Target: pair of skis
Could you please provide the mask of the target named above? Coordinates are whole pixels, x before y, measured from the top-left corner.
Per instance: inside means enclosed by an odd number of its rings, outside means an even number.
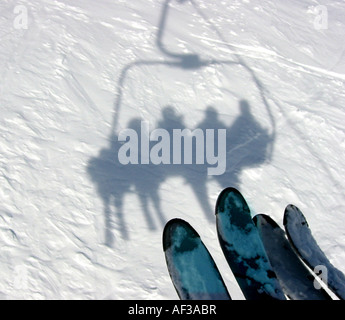
[[[325,266],[322,270],[327,272],[328,285],[342,300],[345,296],[345,277],[331,265],[314,240],[302,212],[296,207],[291,205],[287,206],[284,216],[284,224],[287,235],[269,216],[261,214],[251,218],[250,210],[245,200],[239,191],[234,188],[227,188],[219,195],[216,206],[216,219],[219,242],[228,263],[244,295],[247,300],[283,300],[287,298],[297,300],[326,300],[331,298],[325,290],[320,287],[316,289],[315,276],[305,265],[313,270],[318,266]],[[231,296],[213,259],[200,237],[190,224],[181,219],[173,219],[166,224],[163,234],[163,247],[170,276],[180,299],[185,300],[231,300]]]

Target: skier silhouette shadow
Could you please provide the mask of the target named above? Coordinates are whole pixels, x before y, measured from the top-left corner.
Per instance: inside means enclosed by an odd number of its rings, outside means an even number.
[[[156,165],[151,163],[145,164],[121,164],[118,159],[119,150],[124,143],[118,140],[117,136],[112,136],[109,147],[101,150],[98,156],[90,160],[88,167],[88,172],[97,187],[98,192],[104,203],[105,231],[105,243],[109,246],[113,245],[112,228],[118,229],[124,239],[130,239],[124,211],[124,199],[127,194],[134,194],[138,196],[148,229],[154,231],[157,227],[154,216],[163,228],[166,222],[160,203],[159,188],[161,184],[171,177],[182,177],[187,185],[192,189],[207,219],[213,221],[213,208],[208,199],[209,195],[207,187],[209,181],[216,180],[222,188],[229,185],[237,186],[239,182],[239,175],[244,168],[261,164],[266,160],[267,150],[272,141],[270,136],[255,119],[250,111],[250,107],[247,101],[241,100],[240,105],[241,113],[229,128],[219,119],[219,115],[214,108],[210,106],[206,109],[204,118],[195,129],[200,129],[204,132],[210,129],[216,131],[220,129],[226,129],[227,135],[227,142],[225,146],[218,143],[218,135],[214,134],[214,154],[220,153],[219,148],[224,148],[226,153],[226,171],[220,175],[208,175],[209,163],[196,164],[195,158],[196,142],[194,143],[192,152],[193,160],[191,164],[184,164],[184,143],[181,143],[181,164],[173,164],[173,157],[175,151],[171,142],[170,147],[170,164],[162,164]],[[172,138],[174,129],[187,129],[181,115],[177,114],[172,106],[166,106],[162,111],[161,119],[157,124],[157,128],[166,130]],[[134,118],[128,123],[128,128],[134,130],[138,135],[138,141],[141,141],[141,118]],[[138,159],[141,159],[142,150],[138,147]],[[206,144],[206,138],[204,134],[202,143]],[[206,148],[204,148],[204,159],[206,159]],[[150,142],[149,149],[156,142]],[[153,208],[149,209],[151,203]]]
[[[193,170],[184,171],[184,176],[187,180],[186,182],[191,186],[206,216],[209,217],[210,213],[213,214],[213,204],[211,205],[208,200],[208,194],[207,186],[209,181],[213,180],[217,182],[222,190],[230,185],[238,188],[240,183],[240,174],[246,168],[259,166],[269,159],[270,148],[274,141],[272,135],[264,128],[259,124],[251,112],[249,103],[245,100],[241,100],[239,103],[240,114],[234,122],[228,127],[219,119],[219,115],[211,105],[206,109],[204,119],[196,126],[204,131],[211,129],[215,130],[226,129],[226,158],[225,173],[217,175],[208,175],[207,170],[208,164],[202,166],[194,165],[191,169]],[[224,147],[218,143],[218,136],[215,134],[214,144],[215,148],[214,150],[215,154],[220,154],[218,148]],[[185,165],[185,169],[189,168]]]
[[[129,239],[130,233],[125,218],[129,214],[124,212],[124,203],[126,195],[133,194],[138,196],[147,225],[150,230],[157,229],[157,222],[164,226],[166,222],[161,206],[161,199],[159,195],[159,188],[168,177],[183,177],[186,183],[193,191],[202,209],[209,221],[213,221],[213,204],[209,204],[207,187],[208,181],[216,180],[222,189],[230,185],[238,187],[240,174],[245,167],[256,166],[270,159],[275,133],[275,123],[270,111],[270,106],[265,96],[266,90],[253,71],[238,54],[232,54],[232,59],[227,60],[205,59],[194,53],[175,53],[168,49],[163,42],[171,2],[176,0],[166,0],[163,4],[157,33],[156,46],[163,55],[163,59],[137,60],[123,67],[117,82],[117,89],[111,133],[109,139],[109,145],[101,150],[98,155],[90,160],[87,168],[89,176],[95,185],[104,207],[105,244],[111,247],[114,242],[113,230],[117,230],[124,239]],[[229,128],[220,120],[220,116],[212,106],[208,106],[203,120],[195,127],[203,130],[210,129],[227,129],[226,162],[226,170],[223,175],[209,176],[207,172],[208,164],[189,164],[173,165],[134,164],[122,165],[118,160],[118,153],[123,143],[118,141],[119,128],[119,117],[123,104],[125,84],[130,72],[142,67],[155,66],[165,66],[171,68],[179,68],[187,72],[217,65],[222,66],[241,66],[249,74],[258,90],[259,94],[271,120],[273,130],[270,134],[260,126],[251,112],[249,104],[246,100],[240,101],[241,114]],[[167,130],[170,135],[173,129],[194,129],[185,127],[183,115],[178,115],[173,106],[165,106],[156,127]],[[194,1],[189,0],[180,2],[190,2],[202,18],[215,30],[217,35],[222,36],[198,7]],[[126,127],[140,133],[140,122],[144,119],[135,118],[130,120]],[[217,135],[213,145],[218,146]],[[181,154],[183,159],[184,152],[182,147]]]
[[[112,229],[118,229],[124,239],[129,240],[129,234],[125,218],[128,212],[124,213],[124,199],[127,194],[135,194],[139,197],[142,209],[149,229],[153,230],[157,229],[149,205],[151,200],[162,225],[166,222],[162,213],[158,191],[160,183],[164,180],[164,173],[159,166],[151,164],[144,165],[136,164],[122,165],[118,159],[118,153],[123,143],[119,142],[117,136],[113,135],[111,138],[109,147],[102,149],[97,157],[90,159],[87,170],[89,175],[97,187],[98,194],[103,199],[105,224],[105,245],[112,247],[114,240]],[[140,134],[141,118],[133,118],[127,127],[138,133],[138,140],[142,139]],[[138,158],[140,159],[141,155],[139,148]],[[118,218],[113,222],[113,217]]]
[[[223,189],[232,184],[234,186],[238,188],[239,186],[239,174],[246,168],[257,167],[267,161],[270,157],[270,152],[275,139],[268,131],[259,124],[251,112],[251,108],[247,100],[241,100],[239,104],[240,114],[235,121],[227,131],[227,162],[225,174],[217,176],[215,178]]]

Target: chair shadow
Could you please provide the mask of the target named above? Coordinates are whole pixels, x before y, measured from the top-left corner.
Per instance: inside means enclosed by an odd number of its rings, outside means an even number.
[[[197,54],[186,54],[174,53],[165,47],[163,41],[171,0],[167,0],[163,3],[157,34],[156,45],[165,59],[149,60],[137,60],[125,66],[120,73],[117,85],[117,97],[114,103],[114,115],[111,133],[108,146],[102,149],[96,157],[90,159],[87,168],[88,173],[95,186],[104,206],[105,244],[112,247],[114,243],[113,229],[117,229],[124,239],[129,239],[130,235],[128,230],[124,208],[124,197],[129,194],[135,194],[139,199],[143,215],[149,229],[153,230],[157,229],[156,219],[163,227],[166,221],[161,205],[161,198],[159,194],[160,187],[169,177],[182,177],[186,183],[193,191],[207,219],[213,223],[214,205],[209,203],[209,195],[207,187],[209,181],[216,181],[222,189],[230,185],[235,187],[239,187],[239,178],[243,169],[257,166],[270,159],[275,138],[275,123],[270,112],[270,107],[265,96],[265,88],[255,75],[254,71],[247,66],[241,57],[236,54],[229,60],[203,59]],[[225,126],[215,108],[208,106],[204,114],[204,118],[194,129],[201,129],[204,133],[208,129],[218,130],[226,129],[225,163],[226,171],[220,175],[208,175],[208,163],[198,164],[194,161],[190,164],[131,164],[123,165],[118,160],[118,154],[123,142],[118,140],[118,128],[119,116],[123,102],[123,89],[130,70],[147,66],[158,66],[160,65],[182,69],[186,71],[200,69],[207,66],[218,65],[240,65],[249,73],[260,94],[263,103],[272,121],[273,132],[269,133],[255,118],[248,101],[243,99],[239,103],[240,114],[230,127]],[[174,129],[192,129],[187,128],[182,115],[176,112],[174,106],[162,106],[161,117],[155,127],[168,131],[170,138]],[[126,126],[140,135],[140,124],[144,119],[133,117]],[[214,139],[214,156],[220,153],[220,142],[216,133]],[[194,1],[189,0],[184,2],[190,2],[208,24],[207,18],[197,6]],[[204,160],[207,157],[204,149]],[[204,146],[207,143],[204,136]],[[183,159],[183,145],[181,153]],[[174,150],[171,150],[171,158]]]

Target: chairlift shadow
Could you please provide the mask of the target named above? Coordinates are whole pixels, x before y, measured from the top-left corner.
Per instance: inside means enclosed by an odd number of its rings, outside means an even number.
[[[164,227],[166,221],[161,206],[161,198],[159,194],[159,188],[169,177],[182,177],[193,191],[208,221],[214,222],[213,204],[208,203],[209,194],[207,188],[208,181],[215,180],[222,189],[230,185],[239,186],[239,175],[244,168],[257,166],[270,159],[273,151],[273,143],[275,139],[275,122],[265,95],[265,89],[252,70],[239,55],[235,54],[231,60],[204,59],[197,54],[182,54],[169,51],[164,45],[163,41],[170,4],[174,0],[166,0],[163,4],[156,41],[157,46],[166,58],[154,60],[137,60],[125,66],[120,73],[117,85],[117,95],[114,104],[114,114],[111,133],[108,146],[102,149],[97,156],[89,160],[87,169],[92,181],[96,185],[97,191],[103,202],[104,207],[105,245],[112,247],[114,243],[113,229],[117,229],[123,238],[128,240],[130,236],[126,221],[126,216],[131,213],[124,213],[124,197],[128,194],[134,193],[138,196],[148,229],[153,230],[157,229],[156,219]],[[152,164],[138,165],[131,164],[125,165],[120,164],[118,160],[118,152],[123,144],[118,140],[119,128],[119,116],[123,102],[124,86],[130,71],[147,66],[160,66],[160,65],[189,71],[211,66],[242,66],[249,74],[259,92],[272,124],[272,132],[269,132],[261,126],[252,113],[248,100],[241,100],[239,104],[240,114],[230,128],[225,125],[216,110],[211,105],[205,110],[204,119],[195,127],[202,129],[227,130],[226,161],[226,172],[221,175],[209,176],[207,172],[208,164],[156,165]],[[161,120],[157,122],[157,127],[166,130],[171,133],[173,129],[186,129],[182,115],[175,112],[173,106],[162,106]],[[127,126],[139,133],[140,118],[132,118]],[[197,11],[210,26],[210,23],[194,1],[188,0],[183,2],[190,2]],[[215,136],[215,145],[218,145],[217,136]]]

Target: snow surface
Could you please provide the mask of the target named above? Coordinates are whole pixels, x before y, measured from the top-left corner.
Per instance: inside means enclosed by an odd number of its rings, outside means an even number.
[[[195,228],[216,262],[233,299],[244,299],[219,247],[215,227],[214,205],[218,195],[225,186],[238,187],[249,204],[253,215],[263,211],[281,225],[286,204],[293,203],[302,210],[317,242],[335,267],[345,272],[345,227],[343,220],[345,205],[345,132],[344,128],[345,82],[345,3],[341,0],[234,0],[230,1],[178,0],[100,0],[96,2],[89,0],[1,0],[0,5],[0,70],[1,74],[0,119],[0,299],[178,299],[166,268],[161,238],[164,223],[173,218],[183,218]],[[202,166],[158,166],[146,165],[122,167],[117,163],[117,135],[121,129],[136,126],[140,118],[149,121],[152,127],[171,129],[179,125],[191,129],[199,127],[213,129],[228,128],[230,142],[227,171],[222,177],[203,176]],[[328,10],[328,23],[318,28],[321,7]]]

